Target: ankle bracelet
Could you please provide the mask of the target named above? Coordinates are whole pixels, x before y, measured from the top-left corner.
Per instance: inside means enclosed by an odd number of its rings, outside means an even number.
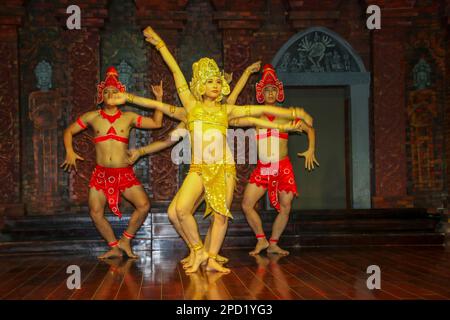
[[[118,246],[118,241],[116,240],[117,241],[109,242],[108,245],[109,247],[113,248]]]
[[[124,230],[123,235],[124,237],[131,240],[132,239],[136,236],[134,235],[133,235],[125,231]]]
[[[200,244],[196,244],[192,245],[192,249],[195,251],[199,251],[200,250],[204,248],[202,247],[204,247],[202,243],[198,243]]]

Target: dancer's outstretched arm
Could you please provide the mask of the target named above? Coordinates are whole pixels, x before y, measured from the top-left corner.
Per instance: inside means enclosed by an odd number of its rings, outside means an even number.
[[[143,32],[147,42],[148,42],[155,46],[157,50],[161,53],[161,55],[171,71],[173,75],[177,90],[181,101],[183,105],[188,111],[195,106],[196,100],[190,91],[186,80],[178,64],[160,36],[149,26],[143,31]]]
[[[257,61],[248,67],[246,69],[236,84],[231,93],[228,97],[227,100],[227,104],[229,104],[234,105],[239,95],[245,86],[251,74],[255,73],[259,71],[261,66],[261,61]]]
[[[302,121],[298,121],[298,122],[294,120],[286,123],[277,123],[267,120],[259,118],[249,117],[243,117],[239,118],[235,118],[229,121],[230,125],[238,127],[256,127],[263,128],[276,129],[284,131],[291,131],[302,132],[303,130],[301,126]]]
[[[141,97],[128,93],[116,93],[113,102],[117,104],[131,103],[147,109],[154,109],[158,110],[167,115],[178,120],[182,121],[186,121],[186,111],[183,107],[178,107],[155,100],[148,98]]]
[[[133,112],[130,112],[132,119],[132,126],[143,129],[154,129],[161,128],[162,124],[163,113],[159,110],[155,110],[153,117],[144,117],[137,114]],[[163,92],[162,79],[159,85],[151,86],[152,91],[155,96],[157,101],[162,102],[163,96]]]
[[[268,105],[247,105],[243,106],[231,105],[227,105],[228,109],[229,119],[244,117],[260,117],[263,113],[270,114],[275,116],[292,120],[301,119],[311,126],[313,121],[312,117],[302,108],[298,107],[292,107],[288,108],[276,107]]]
[[[138,149],[132,149],[128,150],[128,157],[127,161],[131,166],[135,162],[141,157],[150,154],[155,153],[172,146],[179,142],[180,139],[188,134],[188,132],[185,128],[185,123],[181,122],[176,128],[169,133],[166,139],[162,140],[155,141],[145,146]]]

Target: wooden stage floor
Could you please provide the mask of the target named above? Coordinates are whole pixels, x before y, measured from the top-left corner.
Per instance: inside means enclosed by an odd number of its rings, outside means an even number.
[[[107,262],[98,261],[94,255],[83,255],[34,254],[24,256],[16,255],[0,255],[0,300],[17,299],[58,299],[180,299],[270,299],[385,299],[389,300],[404,299],[450,299],[450,249],[443,247],[370,247],[366,248],[305,248],[292,250],[290,256],[281,258],[264,254],[256,258],[248,256],[247,250],[226,250],[222,253],[230,258],[231,275],[223,275],[201,271],[188,277],[177,262],[185,252],[140,252],[141,258],[137,260],[114,260]],[[368,265],[378,265],[381,269],[381,290],[369,290],[366,285],[366,281],[369,276],[366,272]],[[79,265],[81,272],[81,289],[69,290],[66,284],[67,276],[66,270],[69,265]]]

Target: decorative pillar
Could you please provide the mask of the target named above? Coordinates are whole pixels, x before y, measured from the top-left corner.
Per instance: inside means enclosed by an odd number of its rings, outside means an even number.
[[[408,33],[409,18],[415,14],[412,10],[403,9],[402,11],[386,8],[382,8],[383,16],[382,29],[373,31],[372,45],[373,51],[373,116],[374,120],[373,139],[374,166],[373,170],[375,183],[374,190],[375,195],[372,199],[374,208],[395,207],[413,207],[412,197],[407,195],[407,169],[406,136],[406,102],[405,97],[406,61],[404,40]]]
[[[21,159],[19,105],[19,82],[18,51],[18,33],[17,28],[21,25],[24,12],[22,5],[23,1],[8,1],[13,3],[11,4],[5,3],[0,6],[0,56],[2,60],[0,64],[0,123],[2,123],[0,130],[0,222],[3,215],[24,215],[24,210],[21,201],[21,194],[20,165]],[[5,12],[12,12],[9,16],[4,15]]]

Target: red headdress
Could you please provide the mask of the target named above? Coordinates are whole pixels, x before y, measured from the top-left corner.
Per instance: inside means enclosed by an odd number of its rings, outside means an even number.
[[[118,73],[116,69],[112,66],[106,70],[106,75],[105,80],[100,82],[97,86],[97,103],[99,104],[103,102],[103,90],[108,87],[112,87],[117,88],[120,92],[124,92],[126,91],[126,87],[118,80]]]
[[[284,99],[284,91],[282,82],[277,78],[274,67],[270,64],[266,64],[263,68],[263,73],[262,78],[256,85],[256,98],[259,103],[264,103],[264,98],[263,91],[265,87],[269,85],[274,86],[278,89],[278,93],[276,98],[278,102],[282,102]]]

